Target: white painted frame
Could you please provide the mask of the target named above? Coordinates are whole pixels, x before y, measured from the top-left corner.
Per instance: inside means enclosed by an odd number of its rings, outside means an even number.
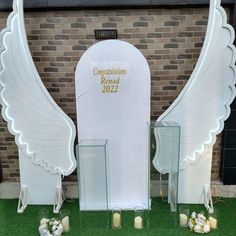
[[[216,135],[222,131],[224,126],[224,121],[230,116],[230,105],[234,99],[236,94],[235,89],[236,76],[235,69],[235,48],[233,44],[235,36],[233,28],[227,23],[227,19],[225,11],[220,5],[220,0],[210,0],[210,10],[206,36],[200,56],[193,72],[188,82],[178,97],[166,111],[158,118],[157,122],[164,121],[173,121],[177,123],[181,126],[180,163],[179,192],[179,203],[204,203],[204,198],[205,186],[210,186],[212,154],[212,147],[216,140]],[[168,172],[168,168],[164,170],[160,163],[161,156],[156,153],[153,163],[156,168],[162,173],[163,171]]]
[[[109,185],[110,210],[117,207],[124,209],[133,209],[138,206],[148,209],[150,204],[149,195],[149,182],[148,143],[148,125],[150,118],[150,72],[148,64],[145,58],[139,50],[127,42],[119,40],[106,40],[95,44],[88,49],[81,58],[77,66],[75,82],[76,84],[76,99],[78,127],[78,134],[79,140],[94,139],[108,139]],[[117,92],[105,92],[103,81],[104,78],[108,80],[120,81]],[[105,69],[106,72],[103,77],[101,74]],[[117,70],[120,70],[117,75]]]
[[[61,175],[68,175],[74,171],[76,164],[74,153],[75,126],[72,121],[59,107],[54,101],[44,86],[37,71],[31,56],[27,41],[25,30],[23,12],[23,0],[14,0],[13,5],[13,11],[9,16],[7,22],[7,27],[1,31],[0,38],[0,102],[2,106],[2,113],[3,117],[7,122],[10,133],[14,135],[16,143],[19,149],[19,154],[21,185],[21,192],[19,201],[18,212],[23,212],[27,204],[55,204],[54,211],[58,212],[62,202]]]

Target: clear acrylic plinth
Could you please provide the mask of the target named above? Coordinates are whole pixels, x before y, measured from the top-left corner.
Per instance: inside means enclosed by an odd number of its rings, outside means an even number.
[[[152,200],[152,208],[158,207],[166,209],[159,213],[164,215],[162,216],[167,218],[169,214],[170,224],[166,227],[168,228],[172,226],[176,227],[178,221],[177,217],[178,189],[179,167],[179,158],[180,136],[180,127],[177,123],[173,122],[151,122],[148,124],[149,128],[149,150],[150,162],[152,162],[155,156],[158,157],[156,161],[158,161],[158,167],[160,167],[161,172],[157,171],[152,164],[151,169],[153,174],[155,172],[156,179],[158,184],[155,186],[159,189],[154,192],[159,193],[160,197]],[[163,207],[162,204],[167,204],[168,202],[170,206],[169,211],[167,207]]]
[[[80,141],[76,148],[78,167],[77,169],[78,173],[79,204],[80,210],[80,223],[81,227],[97,228],[109,226],[108,197],[108,192],[107,153],[107,140],[95,139],[88,139]]]

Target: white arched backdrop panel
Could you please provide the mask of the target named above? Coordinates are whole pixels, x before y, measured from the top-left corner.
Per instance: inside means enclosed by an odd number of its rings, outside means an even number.
[[[150,119],[150,72],[148,64],[142,53],[129,43],[118,40],[105,40],[94,45],[85,52],[78,64],[76,71],[76,85],[78,132],[79,140],[90,139],[108,139],[109,165],[108,171],[109,179],[109,190],[110,208],[119,207],[125,209],[131,209],[137,206],[141,206],[145,208],[149,207],[148,160],[148,132],[147,123]]]

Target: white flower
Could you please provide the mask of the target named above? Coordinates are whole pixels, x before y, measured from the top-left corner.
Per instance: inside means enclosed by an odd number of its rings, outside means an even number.
[[[47,236],[48,229],[47,228],[47,224],[43,224],[39,226],[39,230],[40,236]]]
[[[206,221],[200,218],[196,218],[195,221],[196,225],[203,226],[206,224]]]
[[[61,235],[63,232],[63,228],[62,224],[59,224],[57,228],[53,233],[54,236],[61,236]]]
[[[205,224],[203,230],[204,228],[204,233],[206,233],[210,232],[210,226],[207,224]]]
[[[191,218],[195,219],[197,215],[196,212],[192,212],[191,217]]]
[[[205,218],[204,214],[200,213],[196,216],[200,219],[205,220],[206,220],[206,216]]]
[[[45,224],[47,224],[49,221],[50,220],[46,218],[42,218],[40,221],[40,225]]]
[[[53,225],[53,220],[51,218],[48,223],[49,225]]]
[[[193,230],[195,223],[194,219],[190,218],[188,222],[188,226],[191,231]]]
[[[57,226],[55,225],[52,226],[52,231],[55,231],[57,228]]]
[[[61,222],[58,226],[58,229],[62,231],[62,233],[64,229],[62,224]]]
[[[194,232],[203,234],[204,232],[203,227],[202,227],[199,225],[195,225],[194,228]]]
[[[46,226],[46,228],[42,228],[40,225],[39,230],[40,236],[52,236],[48,230]]]
[[[39,226],[39,230],[47,229],[47,224],[42,224]]]
[[[53,223],[53,225],[57,225],[60,224],[60,221],[54,220]]]

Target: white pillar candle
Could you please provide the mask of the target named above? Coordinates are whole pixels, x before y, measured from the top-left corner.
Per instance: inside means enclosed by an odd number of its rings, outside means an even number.
[[[138,229],[142,229],[143,227],[143,220],[141,216],[136,216],[134,219],[134,228]]]
[[[112,220],[113,224],[113,227],[116,228],[120,228],[121,226],[121,217],[120,213],[117,213],[117,212],[113,214],[113,222]]]
[[[209,217],[209,222],[210,226],[212,229],[216,229],[217,227],[217,219],[213,218],[214,217]]]
[[[61,223],[63,227],[63,232],[68,232],[70,229],[69,222],[69,218],[70,217],[66,216],[62,219]]]
[[[179,218],[180,226],[185,227],[183,226],[187,226],[188,220],[188,219],[187,215],[181,213],[180,215],[179,213]]]

